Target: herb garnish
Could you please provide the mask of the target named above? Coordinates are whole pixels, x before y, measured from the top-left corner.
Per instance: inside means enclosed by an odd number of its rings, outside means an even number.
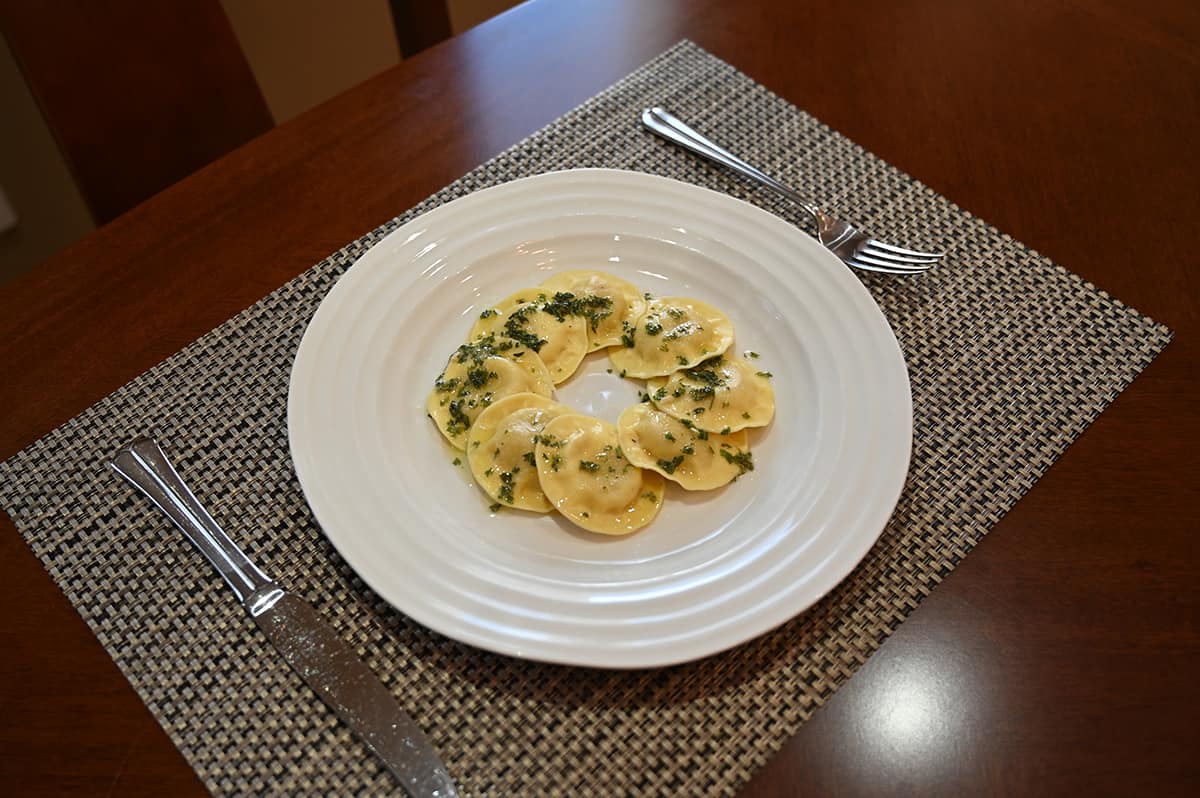
[[[737,454],[733,454],[723,447],[720,451],[720,455],[728,462],[735,465],[739,468],[739,475],[749,471],[753,471],[754,467],[752,459],[752,453],[748,451],[743,452],[739,451]]]
[[[542,304],[541,309],[556,318],[559,322],[563,322],[568,315],[586,318],[593,333],[597,329],[599,322],[611,314],[612,301],[610,298],[591,295],[577,295],[567,292],[556,292],[552,298]]]
[[[467,377],[471,386],[477,389],[486,385],[490,380],[494,379],[498,376],[496,372],[481,368],[477,368],[468,370]]]
[[[448,406],[449,418],[445,425],[446,431],[452,436],[456,436],[467,430],[472,423],[470,417],[463,411],[463,400],[451,400]]]
[[[600,466],[597,462],[581,460],[579,463],[580,470],[593,473],[599,470]]]
[[[668,461],[663,459],[657,460],[657,464],[666,474],[673,474],[678,467],[683,462],[684,456],[680,455]]]
[[[498,498],[502,501],[508,504],[512,504],[514,500],[513,489],[513,474],[517,469],[512,472],[502,472],[500,475],[501,485],[498,492]]]

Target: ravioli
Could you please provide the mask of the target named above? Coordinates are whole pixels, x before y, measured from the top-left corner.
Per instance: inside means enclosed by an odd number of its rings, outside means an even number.
[[[766,426],[773,419],[775,408],[774,392],[767,375],[744,359],[718,356],[691,368],[679,370],[667,377],[654,378],[647,382],[647,391],[656,407],[675,417],[689,420],[697,428],[711,432],[731,432],[750,427]]]
[[[549,397],[553,394],[553,382],[540,358],[531,351],[514,347],[509,342],[497,343],[492,337],[462,345],[452,354],[427,399],[427,411],[442,434],[455,448],[465,449],[469,429],[478,415],[488,406],[509,395],[527,392]]]
[[[561,291],[579,297],[591,297],[608,301],[595,303],[596,311],[588,317],[589,351],[620,344],[624,333],[644,314],[648,303],[637,287],[622,279],[605,272],[588,270],[571,270],[555,274],[542,283],[541,287],[549,296]]]
[[[469,339],[475,340],[490,334],[501,340],[507,339],[536,352],[545,364],[555,384],[563,382],[574,373],[588,350],[588,323],[584,315],[568,312],[571,308],[564,301],[555,302],[556,296],[548,295],[541,287],[519,291],[482,311],[470,332]]]
[[[518,393],[503,398],[483,410],[470,427],[466,448],[469,467],[477,483],[494,501],[519,509],[545,513],[554,510],[541,489],[534,457],[537,439],[546,423],[558,416],[572,411],[566,406],[534,393]]]
[[[618,419],[618,437],[622,451],[632,464],[658,472],[688,490],[709,490],[725,485],[753,467],[745,431],[722,434],[712,434],[696,428],[689,424],[643,403],[626,408]]]
[[[535,451],[539,480],[545,496],[558,511],[575,524],[589,531],[609,535],[625,535],[644,527],[656,517],[662,504],[665,483],[659,474],[635,466],[626,459],[619,446],[617,428],[608,422],[582,414],[566,414],[553,419],[544,427]]]
[[[669,375],[675,370],[692,367],[707,359],[724,353],[734,340],[734,325],[723,313],[701,300],[679,297],[650,299],[646,312],[623,336],[622,345],[610,349],[610,360],[623,375],[638,378],[649,378]]]

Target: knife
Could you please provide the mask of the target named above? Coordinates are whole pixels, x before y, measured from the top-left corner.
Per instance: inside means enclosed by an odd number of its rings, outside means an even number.
[[[306,601],[275,584],[239,549],[193,495],[156,441],[141,435],[112,456],[109,465],[150,500],[203,553],[230,586],[253,620],[296,672],[380,759],[411,798],[458,798],[457,789],[429,740],[378,678]]]

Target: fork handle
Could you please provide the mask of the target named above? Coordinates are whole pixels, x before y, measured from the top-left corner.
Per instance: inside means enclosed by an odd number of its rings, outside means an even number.
[[[660,106],[644,110],[641,120],[644,126],[658,135],[697,154],[729,168],[775,191],[801,207],[819,221],[819,212],[816,206],[779,181],[739,158],[688,126]]]

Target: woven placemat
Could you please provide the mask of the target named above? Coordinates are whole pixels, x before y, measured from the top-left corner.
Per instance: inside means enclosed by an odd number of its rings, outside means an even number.
[[[1170,339],[1169,331],[948,202],[690,42],[682,42],[604,92],[389,223],[352,243],[0,466],[0,503],[208,788],[215,794],[293,795],[384,794],[396,790],[388,774],[282,662],[203,559],[145,503],[101,466],[113,447],[152,422],[186,479],[268,572],[309,599],[359,651],[428,732],[467,796],[711,795],[733,793],[864,661]],[[411,217],[477,189],[548,170],[597,166],[647,171],[728,192],[803,224],[794,209],[642,131],[636,121],[642,107],[662,103],[784,181],[805,185],[834,212],[914,246],[948,249],[947,264],[916,280],[862,276],[892,324],[907,359],[914,398],[914,451],[909,483],[880,541],[851,576],[817,606],[763,638],[697,663],[653,671],[613,672],[527,663],[471,649],[418,626],[386,605],[357,579],[320,533],[302,497],[288,454],[284,410],[291,362],[306,324],[339,275],[373,243]]]

